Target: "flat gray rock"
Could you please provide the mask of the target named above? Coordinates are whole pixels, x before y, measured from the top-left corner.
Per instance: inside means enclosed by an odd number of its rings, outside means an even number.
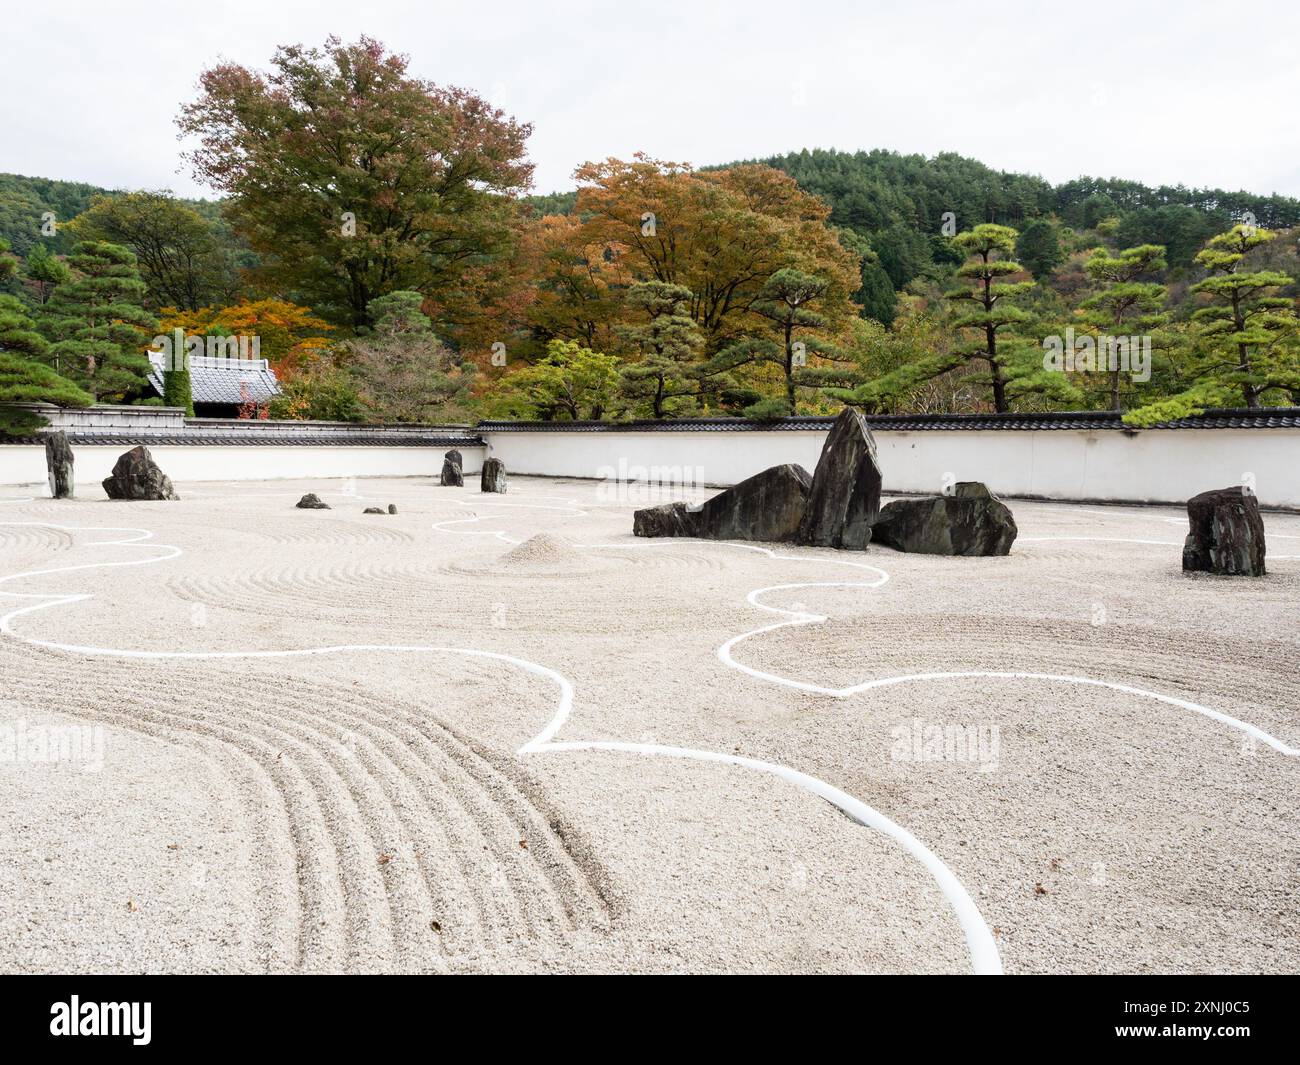
[[[121,500],[176,500],[180,498],[176,493],[170,480],[154,462],[148,449],[143,446],[137,446],[119,457],[113,468],[112,474],[101,483],[110,499]]]
[[[808,472],[798,465],[787,464],[770,468],[743,481],[697,506],[676,502],[637,511],[634,515],[634,535],[647,537],[681,536],[715,540],[751,540],[788,543],[797,537],[812,481]]]
[[[1264,528],[1256,496],[1242,486],[1202,492],[1187,503],[1190,529],[1183,548],[1183,571],[1206,572],[1222,575],[1266,576],[1265,559],[1266,549]]]
[[[837,418],[825,442],[814,474],[805,512],[798,534],[799,542],[813,546],[863,550],[872,538],[872,527],[879,513],[882,477],[878,463],[875,441],[862,415],[854,408],[845,408]]]
[[[905,552],[968,556],[1007,555],[1018,533],[1011,511],[980,482],[958,482],[951,495],[895,500],[881,510],[872,532],[873,541]]]

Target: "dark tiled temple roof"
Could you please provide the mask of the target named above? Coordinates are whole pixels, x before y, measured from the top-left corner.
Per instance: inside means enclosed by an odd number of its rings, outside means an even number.
[[[186,419],[183,427],[152,427],[130,428],[118,426],[71,428],[65,430],[70,444],[89,446],[181,445],[230,446],[358,446],[451,448],[485,446],[477,432],[446,426],[368,426],[349,423],[333,423],[227,419]],[[43,442],[40,437],[0,437],[0,443],[29,444]]]
[[[1124,424],[1120,412],[1066,412],[1027,414],[932,414],[868,415],[866,420],[873,429],[884,431],[959,430],[1097,430],[1138,431]],[[646,420],[619,422],[569,421],[544,422],[480,421],[476,427],[479,432],[585,432],[788,431],[829,429],[833,417],[803,416],[762,421],[721,417],[656,421]],[[1273,408],[1208,410],[1202,414],[1154,425],[1153,429],[1190,428],[1204,429],[1279,428],[1300,428],[1300,408]]]
[[[195,404],[238,404],[250,401],[261,403],[281,394],[276,377],[265,359],[216,358],[194,357],[190,362],[191,394]],[[153,369],[149,376],[149,381],[159,396],[163,395],[162,355],[150,352],[150,358]]]

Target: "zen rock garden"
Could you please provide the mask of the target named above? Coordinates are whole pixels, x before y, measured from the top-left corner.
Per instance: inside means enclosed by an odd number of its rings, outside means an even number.
[[[1011,511],[982,482],[958,482],[947,494],[894,500],[881,508],[882,478],[875,441],[862,414],[848,407],[836,418],[812,475],[798,464],[775,465],[698,504],[673,502],[635,511],[633,529],[635,536],[762,541],[862,551],[873,541],[903,552],[957,556],[1007,556],[1019,532]],[[1189,529],[1181,559],[1184,572],[1236,576],[1265,576],[1265,534],[1257,498],[1247,487],[1237,486],[1200,493],[1187,502]],[[147,447],[138,446],[120,456],[102,486],[111,500],[179,500],[170,478],[157,465]],[[50,495],[55,499],[74,498],[75,457],[65,432],[57,431],[44,436]],[[486,458],[480,476],[481,493],[507,493],[506,468],[499,458]],[[464,487],[463,458],[458,450],[445,452],[440,481],[443,486]],[[308,492],[294,505],[300,509],[332,509],[317,494]],[[366,508],[366,515],[396,515],[396,505]]]
[[[1010,510],[977,481],[958,484],[953,494],[896,501],[880,510],[882,479],[875,442],[862,414],[848,407],[837,418],[825,443],[814,475],[794,463],[770,468],[695,507],[679,501],[635,512],[633,534],[641,536],[684,536],[706,539],[744,539],[861,550],[874,539],[904,552],[952,555],[1007,555],[1018,532]]]
[[[633,529],[635,536],[783,542],[860,551],[873,541],[903,552],[958,556],[1007,556],[1019,532],[1012,513],[982,482],[957,482],[948,494],[894,500],[881,509],[882,478],[875,442],[862,414],[848,407],[837,418],[825,443],[814,475],[795,463],[772,467],[697,505],[673,502],[635,511]],[[1225,575],[1264,576],[1265,537],[1256,497],[1246,489],[1238,487],[1202,493],[1188,502],[1190,528],[1183,554],[1183,569]]]

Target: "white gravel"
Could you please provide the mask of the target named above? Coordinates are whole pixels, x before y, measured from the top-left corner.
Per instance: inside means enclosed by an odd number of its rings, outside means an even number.
[[[912,680],[839,698],[763,680],[721,663],[716,650],[732,637],[782,620],[745,600],[758,587],[859,580],[827,551],[780,547],[794,561],[712,544],[634,541],[629,507],[601,503],[594,484],[514,477],[506,498],[412,480],[362,481],[355,497],[329,481],[179,485],[180,503],[6,502],[0,505],[0,575],[78,565],[98,567],[1,581],[0,614],[64,596],[90,596],[12,618],[0,640],[0,726],[87,725],[104,729],[104,766],[0,760],[0,969],[7,971],[970,971],[970,954],[948,897],[901,846],[789,783],[746,768],[608,751],[518,753],[556,714],[557,684],[499,660],[437,651],[350,650],[303,657],[178,659],[88,655],[87,648],[163,653],[274,651],[344,645],[461,648],[513,656],[557,672],[573,684],[573,711],[556,738],[653,744],[741,755],[801,770],[861,799],[911,832],[946,864],[977,904],[1009,972],[1298,971],[1299,762],[1223,723],[1147,697],[1071,681],[994,677]],[[1028,672],[1107,681],[1199,703],[1300,747],[1300,516],[1267,514],[1270,577],[1260,580],[1183,576],[1179,567],[1183,520],[1176,510],[1012,502],[1022,537],[1007,559],[939,559],[874,548],[853,557],[890,575],[880,587],[800,587],[766,593],[759,602],[828,619],[756,635],[734,646],[736,663],[820,689],[925,672]],[[153,539],[116,547],[93,542],[134,536],[56,526],[149,529]],[[305,491],[319,492],[333,511],[294,510]],[[360,514],[374,501],[399,505],[382,524]]]

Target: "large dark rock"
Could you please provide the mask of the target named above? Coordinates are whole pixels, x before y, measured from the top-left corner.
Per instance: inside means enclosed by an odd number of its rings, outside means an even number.
[[[852,408],[845,408],[837,418],[824,444],[812,481],[812,486],[798,536],[799,542],[815,546],[855,549],[864,549],[872,538],[872,526],[879,514],[882,477],[878,463],[874,439],[862,415]]]
[[[1183,548],[1183,571],[1199,571],[1225,575],[1265,576],[1265,534],[1257,499],[1249,490],[1239,486],[1201,493],[1189,500],[1187,506],[1190,529]]]
[[[308,493],[303,496],[295,506],[300,509],[331,509],[329,505],[325,503],[314,493]]]
[[[971,556],[1007,555],[1018,533],[1011,511],[980,482],[958,482],[951,495],[897,500],[885,505],[873,528],[873,541],[905,552]]]
[[[143,446],[138,446],[119,457],[110,476],[102,482],[105,491],[111,499],[136,500],[176,500],[180,498],[176,493],[170,480],[154,462],[148,449]]]
[[[507,489],[506,472],[504,464],[499,458],[489,458],[484,461],[481,473],[481,492],[505,493]]]
[[[382,507],[368,507],[363,510],[363,514],[372,515],[383,515],[387,513]]]
[[[637,511],[634,515],[634,535],[647,537],[678,536],[722,540],[793,541],[797,536],[812,483],[809,473],[798,465],[788,464],[770,468],[695,506],[677,502]]]
[[[74,497],[74,454],[65,432],[61,430],[45,436],[45,444],[49,485],[52,497],[56,499],[65,499]]]
[[[441,476],[441,485],[446,486],[463,486],[462,455],[458,450],[451,450],[445,453]]]

